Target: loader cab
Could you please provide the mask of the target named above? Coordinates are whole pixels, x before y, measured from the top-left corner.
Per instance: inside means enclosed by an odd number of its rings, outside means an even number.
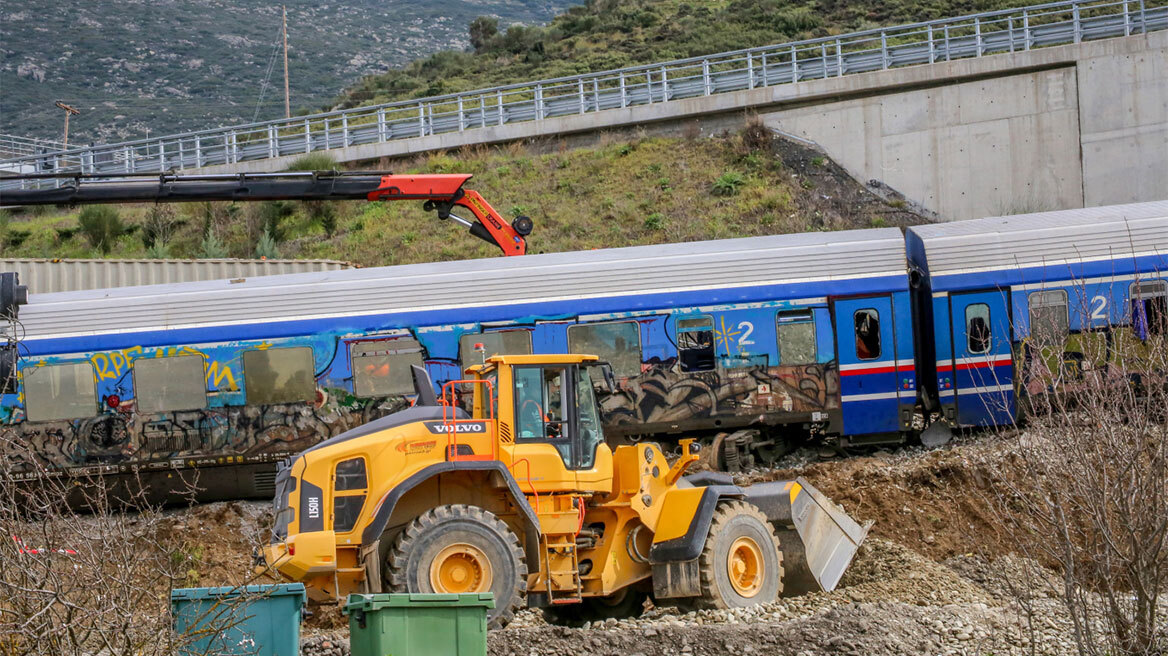
[[[501,450],[510,451],[517,478],[523,479],[528,468],[541,472],[539,481],[532,482],[540,491],[603,490],[610,486],[612,474],[602,474],[610,469],[611,451],[606,444],[594,387],[607,379],[603,372],[604,364],[597,362],[595,356],[570,355],[558,356],[544,354],[525,356],[493,356],[483,366],[469,369],[477,378],[490,380],[494,384],[475,386],[484,389],[494,388],[499,391],[488,409],[484,393],[476,395],[474,413],[495,411],[499,421],[499,438]]]

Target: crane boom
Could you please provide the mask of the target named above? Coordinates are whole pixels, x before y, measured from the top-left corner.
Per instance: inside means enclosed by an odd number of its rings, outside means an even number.
[[[462,188],[471,174],[438,174],[398,175],[382,172],[352,172],[318,171],[314,172],[220,174],[213,175],[134,174],[40,174],[0,178],[0,205],[16,206],[25,205],[114,203],[295,200],[310,201],[363,199],[368,201],[423,200],[423,210],[436,212],[440,220],[451,218],[468,228],[471,234],[500,248],[504,255],[523,255],[527,251],[525,238],[532,230],[532,221],[523,215],[508,224],[478,192]],[[452,214],[456,207],[466,208],[474,217],[473,221]],[[10,188],[13,183],[30,184],[43,188]],[[52,187],[44,186],[46,182],[56,182]]]

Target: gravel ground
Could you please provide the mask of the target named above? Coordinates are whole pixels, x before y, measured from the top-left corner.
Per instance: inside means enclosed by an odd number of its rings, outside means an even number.
[[[703,656],[859,654],[877,656],[912,654],[949,655],[1030,654],[1031,633],[1010,589],[1009,581],[1025,580],[1026,573],[1040,577],[1034,604],[1033,640],[1036,655],[1059,656],[1075,651],[1070,622],[1059,603],[1053,581],[1018,558],[1004,558],[988,563],[974,556],[961,556],[938,564],[892,541],[873,537],[864,546],[837,591],[780,599],[776,603],[730,611],[701,611],[682,614],[671,608],[651,608],[639,619],[611,620],[577,629],[547,625],[537,611],[522,611],[508,628],[489,634],[490,656]],[[302,643],[303,656],[347,656],[349,652],[345,630],[310,635]]]

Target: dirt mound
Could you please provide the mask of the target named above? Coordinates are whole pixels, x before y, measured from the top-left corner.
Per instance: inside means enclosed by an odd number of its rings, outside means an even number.
[[[986,465],[997,455],[996,438],[984,438],[978,443],[960,442],[944,449],[928,450],[918,447],[901,449],[895,452],[882,451],[873,455],[821,461],[805,454],[794,454],[792,467],[748,474],[740,479],[744,483],[774,480],[787,480],[802,476],[859,521],[875,520],[871,535],[887,538],[936,560],[972,553],[998,555],[1006,553],[998,528],[1001,524],[989,502],[990,479]]]

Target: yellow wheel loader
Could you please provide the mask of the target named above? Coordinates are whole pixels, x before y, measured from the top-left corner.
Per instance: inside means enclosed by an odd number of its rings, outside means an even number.
[[[611,447],[605,442],[593,385],[613,384],[611,370],[590,355],[496,355],[467,370],[468,379],[445,384],[440,399],[424,369],[413,367],[416,405],[326,440],[285,463],[276,478],[276,519],[272,540],[262,553],[267,566],[289,580],[304,582],[315,600],[339,599],[352,592],[493,592],[496,602],[490,626],[504,626],[522,605],[544,608],[549,620],[569,623],[640,614],[645,599],[698,607],[729,608],[773,601],[779,594],[834,588],[868,531],[803,480],[738,487],[725,474],[684,474],[697,459],[698,445],[683,439],[681,456],[671,465],[657,445],[644,443]]]

